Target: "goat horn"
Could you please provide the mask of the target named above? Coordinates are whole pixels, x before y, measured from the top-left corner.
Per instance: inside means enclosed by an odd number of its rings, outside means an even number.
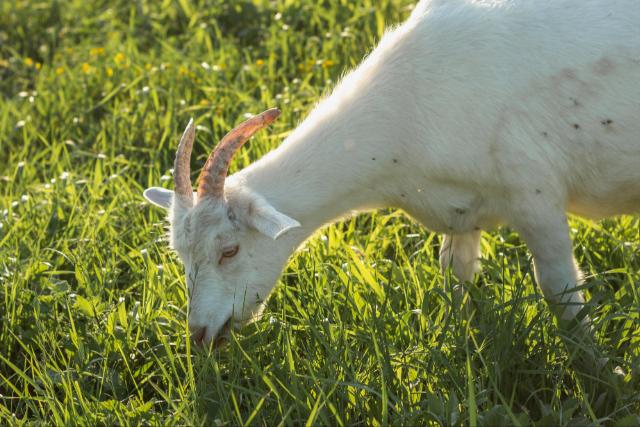
[[[174,163],[174,177],[175,195],[190,208],[193,204],[193,191],[190,179],[190,160],[193,144],[195,137],[195,127],[192,120],[191,118],[182,136],[176,153],[176,157]]]
[[[224,194],[224,184],[230,162],[236,151],[254,134],[261,129],[267,126],[277,119],[281,112],[276,107],[263,112],[240,124],[224,136],[209,157],[200,175],[197,192],[199,200],[205,197],[222,198]]]

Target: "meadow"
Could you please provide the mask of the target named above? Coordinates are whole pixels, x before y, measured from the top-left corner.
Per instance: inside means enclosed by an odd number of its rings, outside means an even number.
[[[233,161],[232,173],[276,147],[344,73],[358,64],[387,28],[409,16],[413,1],[403,0],[257,0],[67,1],[6,0],[0,3],[0,424],[113,425],[145,424],[234,426],[239,425],[602,425],[640,425],[640,218],[623,217],[594,222],[571,218],[576,257],[584,271],[595,343],[613,374],[609,382],[577,372],[552,315],[533,280],[531,257],[519,237],[507,227],[483,235],[483,274],[468,289],[474,314],[463,316],[445,282],[438,265],[439,238],[397,210],[361,215],[319,231],[290,261],[261,319],[237,331],[220,351],[195,349],[188,340],[186,291],[181,264],[167,246],[165,213],[142,200],[142,189],[152,185],[173,186],[170,170],[179,136],[191,116],[199,127],[192,164],[201,166],[217,140],[244,117],[277,105],[284,113],[273,126],[257,135]]]

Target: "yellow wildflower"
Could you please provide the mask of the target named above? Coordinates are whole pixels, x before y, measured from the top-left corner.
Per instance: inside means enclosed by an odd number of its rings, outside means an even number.
[[[208,101],[204,99],[203,99],[199,102],[200,104],[200,105],[204,106],[208,105]]]
[[[34,62],[32,58],[28,57],[24,59],[24,64],[29,67],[33,66]]]
[[[91,71],[91,66],[87,63],[86,62],[82,64],[81,69],[84,74],[89,74]]]
[[[114,73],[112,68],[111,67],[107,67],[106,70],[106,75],[109,77],[113,76],[113,72]]]
[[[258,59],[256,62],[256,66],[258,67],[262,67],[265,63],[265,61],[261,59]]]
[[[35,65],[36,70],[40,70],[42,66],[42,64],[38,62]]]
[[[322,68],[326,69],[331,67],[335,64],[334,63],[332,60],[328,59],[321,62],[323,63],[321,64]]]
[[[310,72],[313,68],[316,62],[310,59],[306,61],[306,62],[298,64],[298,69],[301,71],[306,72]]]
[[[114,59],[115,63],[119,65],[120,64],[124,62],[125,60],[126,59],[124,54],[122,53],[117,53],[114,57]]]
[[[103,47],[98,47],[90,49],[90,55],[93,56],[100,56],[104,54],[105,50]]]
[[[152,65],[151,63],[147,63],[145,66],[145,70],[149,71],[150,69],[151,71]]]
[[[56,75],[60,75],[64,73],[65,69],[62,67],[57,67],[55,70]]]
[[[188,73],[188,69],[186,67],[182,66],[180,66],[178,71],[179,75],[187,75]]]

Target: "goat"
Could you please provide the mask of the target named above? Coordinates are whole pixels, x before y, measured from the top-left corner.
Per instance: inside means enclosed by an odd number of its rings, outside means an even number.
[[[154,187],[143,192],[147,200],[170,211],[170,243],[184,263],[190,300],[189,321],[192,338],[198,343],[208,343],[258,315],[291,254],[316,230],[353,212],[388,207],[400,208],[431,230],[445,234],[440,257],[443,271],[449,267],[461,281],[471,281],[478,270],[481,232],[506,223],[519,233],[533,254],[536,280],[559,320],[574,320],[585,302],[581,291],[575,289],[582,279],[573,256],[566,211],[592,218],[640,212],[640,1],[630,0],[422,0],[405,23],[386,33],[375,50],[336,86],[278,148],[234,175],[226,177],[231,157],[254,132],[274,121],[279,113],[275,108],[252,118],[227,134],[208,158],[200,176],[196,194],[191,190],[189,162],[195,131],[191,120],[180,142],[174,166],[175,192]]]

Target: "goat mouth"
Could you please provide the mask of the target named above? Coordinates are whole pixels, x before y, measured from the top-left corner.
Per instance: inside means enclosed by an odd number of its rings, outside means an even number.
[[[218,349],[229,341],[230,334],[232,321],[231,315],[224,324],[216,336],[213,342],[213,348]]]

